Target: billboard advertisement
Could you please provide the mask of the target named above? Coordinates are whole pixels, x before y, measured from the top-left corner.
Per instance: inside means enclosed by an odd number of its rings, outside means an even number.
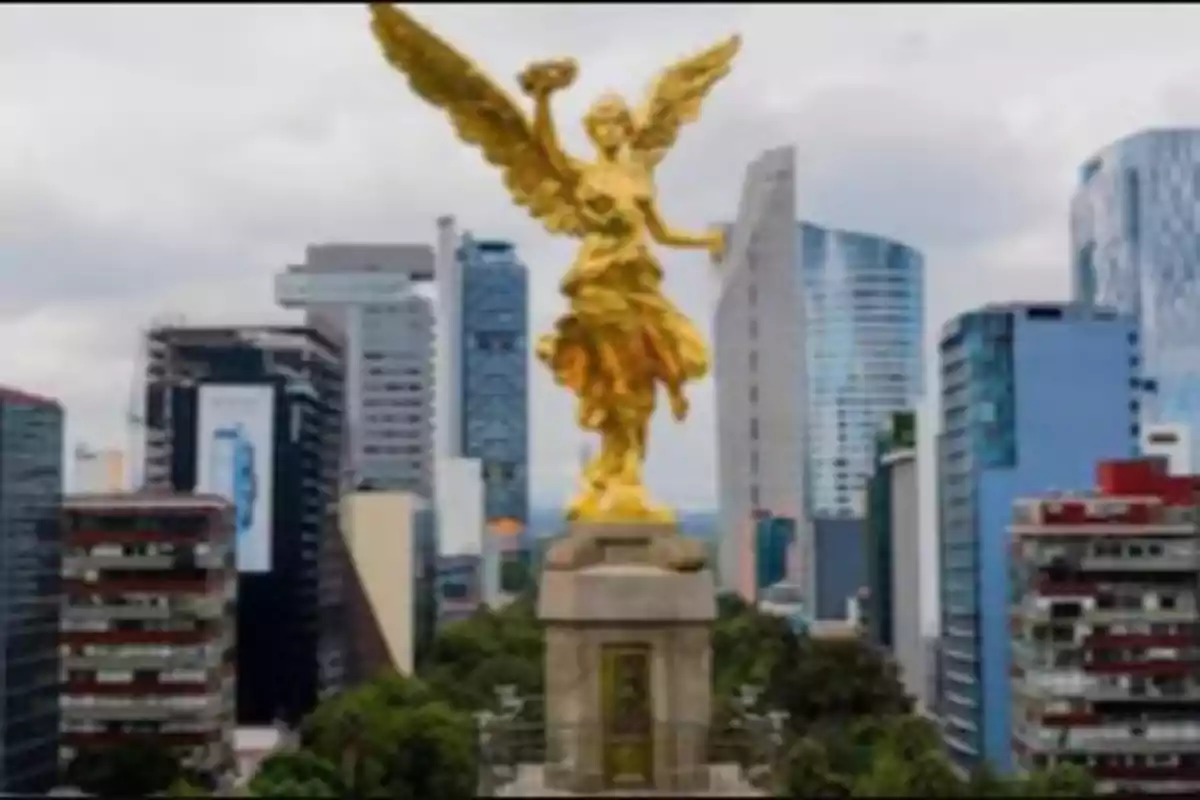
[[[239,572],[254,573],[267,572],[271,570],[274,418],[274,387],[262,385],[206,384],[198,388],[196,492],[215,494],[228,499],[235,508],[236,562]]]

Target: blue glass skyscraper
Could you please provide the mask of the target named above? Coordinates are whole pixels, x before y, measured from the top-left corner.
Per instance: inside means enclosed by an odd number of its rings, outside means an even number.
[[[803,282],[808,381],[807,441],[808,510],[813,517],[865,517],[863,491],[873,469],[875,437],[892,413],[911,408],[923,392],[924,260],[919,251],[898,242],[869,234],[825,229],[808,223],[798,224],[798,267]]]
[[[461,346],[458,383],[460,390],[458,439],[462,456],[480,460],[484,485],[485,520],[491,525],[502,521],[510,528],[523,528],[528,520],[529,473],[528,468],[528,273],[511,242],[476,239],[465,233],[460,242],[457,253],[461,298],[459,342]]]
[[[941,678],[939,686],[944,740],[955,763],[966,771],[984,761],[1001,772],[1011,769],[1009,534],[1014,499],[1055,490],[1086,490],[1091,486],[1096,462],[1135,454],[1138,438],[1138,340],[1135,321],[1114,311],[1073,304],[993,305],[958,316],[944,327],[940,337],[941,425],[938,447]]]
[[[1078,301],[1113,307],[1138,317],[1144,375],[1155,390],[1144,399],[1142,423],[1185,423],[1200,432],[1200,129],[1146,130],[1114,142],[1085,163],[1080,171],[1079,186],[1072,200],[1071,229],[1074,291]]]

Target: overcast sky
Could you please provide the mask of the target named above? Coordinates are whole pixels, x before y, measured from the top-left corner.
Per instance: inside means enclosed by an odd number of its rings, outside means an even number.
[[[139,327],[158,314],[177,313],[196,323],[291,320],[272,305],[272,275],[314,241],[433,241],[435,216],[450,212],[477,235],[515,239],[532,272],[533,334],[547,328],[562,306],[555,289],[572,251],[511,207],[493,169],[452,139],[442,115],[413,98],[377,52],[363,6],[0,6],[0,382],[61,397],[69,410],[69,438],[100,446],[124,446]],[[745,164],[764,147],[793,142],[799,150],[800,213],[818,223],[893,236],[927,253],[928,337],[951,315],[987,300],[1067,296],[1066,208],[1077,165],[1107,142],[1143,127],[1200,124],[1200,9],[1192,6],[758,6],[554,5],[522,6],[417,5],[414,12],[508,83],[526,61],[572,54],[582,62],[582,80],[561,102],[564,139],[576,152],[585,153],[578,115],[599,91],[612,88],[638,96],[660,67],[735,30],[745,35],[741,62],[661,169],[662,205],[673,225],[697,228],[733,213]],[[651,481],[662,498],[689,507],[711,506],[714,495],[714,421],[710,386],[701,385],[690,426],[658,425],[651,462]],[[580,443],[571,421],[570,397],[533,367],[532,402],[535,501],[556,503],[568,489]],[[710,282],[703,256],[668,258],[669,286],[688,312],[708,321]]]

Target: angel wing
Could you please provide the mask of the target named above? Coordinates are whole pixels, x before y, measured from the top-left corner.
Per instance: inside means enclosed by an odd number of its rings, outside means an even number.
[[[460,139],[479,148],[488,162],[501,168],[506,187],[517,204],[525,208],[552,233],[577,235],[584,230],[573,199],[576,176],[560,173],[533,134],[529,117],[475,64],[404,11],[388,3],[371,3],[372,30],[390,64],[408,77],[412,90],[426,101],[447,112]]]
[[[652,87],[638,117],[638,131],[632,143],[632,148],[649,168],[656,167],[675,143],[683,126],[699,118],[701,103],[714,86],[729,73],[734,59],[741,47],[741,36],[734,35],[713,47],[677,63],[664,71]]]

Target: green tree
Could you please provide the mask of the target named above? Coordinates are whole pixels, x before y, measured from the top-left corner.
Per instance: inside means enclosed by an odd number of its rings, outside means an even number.
[[[1074,764],[1061,763],[1030,772],[1018,780],[1015,796],[1028,797],[1043,797],[1076,798],[1096,796],[1096,789],[1094,780],[1086,770]]]
[[[149,737],[140,737],[115,744],[81,749],[69,763],[64,774],[65,782],[91,794],[106,796],[123,796],[150,795],[166,791],[185,774],[178,755]]]
[[[174,781],[168,789],[162,794],[168,797],[212,797],[212,792],[205,788],[196,784],[184,777],[180,777]]]
[[[782,795],[798,799],[808,797],[831,798],[846,798],[851,796],[850,783],[833,769],[827,750],[820,740],[804,737],[793,744],[784,758]]]
[[[501,685],[512,685],[522,698],[541,698],[544,684],[544,648],[542,632],[531,597],[523,597],[498,611],[482,608],[469,619],[447,625],[435,637],[430,656],[421,672],[421,677],[435,694],[456,709],[470,713],[493,706],[496,700],[495,689]],[[540,704],[531,701],[527,710],[540,720]]]
[[[927,749],[905,764],[908,768],[908,792],[911,796],[941,798],[963,797],[966,792],[966,785],[958,777],[946,756],[938,749]]]
[[[346,786],[341,773],[335,764],[306,750],[278,752],[265,759],[250,782],[248,786],[251,796],[270,797],[296,796],[303,797],[338,797],[345,794]]]
[[[975,797],[996,798],[1017,796],[1017,789],[1013,782],[997,774],[987,762],[984,762],[972,770],[967,783],[968,795]]]
[[[779,617],[762,613],[736,596],[725,594],[718,597],[718,616],[712,628],[713,668],[713,685],[718,704],[737,696],[742,686],[768,687],[774,674],[795,658],[800,643],[786,621]]]
[[[307,763],[320,771],[293,775],[302,781],[320,777],[325,786],[352,797],[389,797],[402,798],[443,797],[452,800],[474,797],[477,777],[474,724],[471,716],[446,704],[422,681],[392,673],[324,701],[301,727],[301,749],[313,758]],[[337,786],[329,776],[329,766],[339,775]]]
[[[912,702],[904,691],[894,664],[864,642],[853,640],[822,640],[804,638],[788,662],[777,664],[771,679],[769,697],[771,704],[788,712],[796,732],[803,732],[808,725],[847,724],[858,718],[903,716],[911,714]]]
[[[866,772],[853,778],[852,797],[899,797],[912,795],[911,787],[912,779],[910,766],[902,760],[895,753],[885,751],[877,754]]]
[[[965,788],[942,752],[938,732],[931,722],[919,717],[901,714],[888,717],[862,717],[839,735],[835,724],[825,727],[825,735],[835,743],[830,749],[837,755],[833,763],[834,769],[853,783],[855,797],[901,796],[955,797],[963,795]]]

